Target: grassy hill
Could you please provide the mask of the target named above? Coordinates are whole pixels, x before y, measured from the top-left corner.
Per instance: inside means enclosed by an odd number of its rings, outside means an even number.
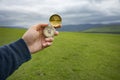
[[[93,34],[87,33],[69,32],[60,32],[60,35],[56,37],[52,46],[36,54],[32,55],[32,59],[28,62],[23,64],[14,74],[10,76],[7,80],[119,80],[120,78],[120,35],[118,34]],[[22,36],[22,34],[26,31],[23,29],[13,29],[9,28],[1,29],[0,27],[0,45],[2,45],[16,40]]]
[[[120,33],[120,26],[112,26],[108,25],[110,26],[105,26],[92,28],[82,31],[84,32],[92,32],[105,33]]]
[[[0,45],[3,45],[7,43],[11,42],[15,40],[17,40],[17,39],[22,37],[22,33],[23,35],[24,33],[26,30],[27,29],[14,28],[0,28]]]

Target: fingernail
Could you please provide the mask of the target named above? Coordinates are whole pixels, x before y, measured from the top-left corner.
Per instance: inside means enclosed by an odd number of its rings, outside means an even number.
[[[43,46],[45,47],[46,45],[44,42]]]
[[[48,43],[47,42],[48,46],[52,45],[52,43]]]

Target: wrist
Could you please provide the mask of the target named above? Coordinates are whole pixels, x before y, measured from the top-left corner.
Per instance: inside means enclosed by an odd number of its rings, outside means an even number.
[[[32,51],[32,49],[29,44],[29,41],[27,40],[23,37],[22,38],[26,45],[30,53],[34,53]]]

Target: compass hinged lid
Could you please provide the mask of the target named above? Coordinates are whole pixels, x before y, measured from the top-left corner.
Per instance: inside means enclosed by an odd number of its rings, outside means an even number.
[[[57,14],[52,15],[49,19],[49,21],[51,25],[52,26],[56,28],[59,28],[62,23],[62,18]]]

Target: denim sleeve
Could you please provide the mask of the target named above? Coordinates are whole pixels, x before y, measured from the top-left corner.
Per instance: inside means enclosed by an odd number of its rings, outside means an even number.
[[[19,39],[19,40],[8,45],[2,46],[0,48],[0,80],[4,80],[9,76],[17,69],[18,69],[19,66],[23,63],[31,59],[31,55],[28,49],[26,44],[23,39]]]

